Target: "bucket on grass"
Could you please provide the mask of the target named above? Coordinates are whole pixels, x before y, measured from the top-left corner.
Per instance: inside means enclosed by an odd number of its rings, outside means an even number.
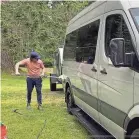
[[[8,139],[7,136],[7,128],[1,121],[0,125],[1,131],[1,139]]]

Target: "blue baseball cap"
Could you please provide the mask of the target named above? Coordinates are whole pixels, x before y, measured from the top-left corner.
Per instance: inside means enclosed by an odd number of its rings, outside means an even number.
[[[33,51],[33,52],[30,53],[30,56],[31,58],[40,59],[40,57],[38,53]]]

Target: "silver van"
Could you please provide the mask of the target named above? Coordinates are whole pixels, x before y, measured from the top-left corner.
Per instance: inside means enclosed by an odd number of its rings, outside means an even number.
[[[69,113],[71,113],[72,108],[78,107],[93,119],[117,139],[132,138],[139,139],[139,1],[130,1],[128,0],[124,1],[98,1],[94,2],[82,11],[69,22],[67,29],[65,42],[63,56],[63,66],[62,70],[64,78],[63,82],[63,86],[65,93],[65,100],[67,104],[67,108]]]

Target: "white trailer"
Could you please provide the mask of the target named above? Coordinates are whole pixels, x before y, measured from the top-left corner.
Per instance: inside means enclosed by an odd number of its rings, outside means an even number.
[[[62,75],[62,69],[63,55],[63,48],[58,48],[54,53],[54,62],[53,69],[53,73],[50,74],[51,78],[50,76],[50,90],[52,91],[56,91],[56,86],[57,84],[61,84],[62,82],[60,78],[57,78]]]

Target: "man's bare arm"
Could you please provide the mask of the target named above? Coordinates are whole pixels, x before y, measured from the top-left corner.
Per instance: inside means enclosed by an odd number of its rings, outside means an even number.
[[[42,68],[42,71],[41,76],[44,76],[45,72],[45,68]]]
[[[15,68],[15,73],[16,75],[20,75],[19,70],[19,66],[23,64],[21,62],[17,62],[19,63],[16,63]]]

